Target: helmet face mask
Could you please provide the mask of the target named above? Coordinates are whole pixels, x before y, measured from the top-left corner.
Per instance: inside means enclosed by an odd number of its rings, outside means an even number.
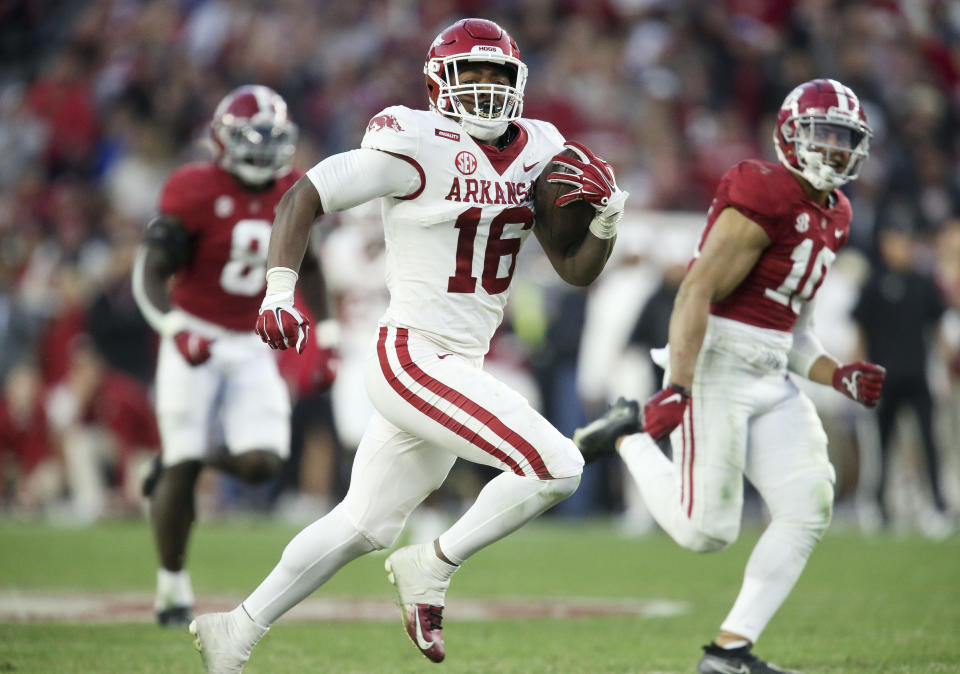
[[[247,85],[234,90],[223,99],[218,106],[211,123],[211,131],[217,150],[217,163],[245,183],[255,186],[263,185],[288,172],[291,168],[298,132],[296,125],[289,119],[285,102],[275,91],[261,85]]]
[[[848,88],[836,81],[820,79],[807,82],[797,87],[787,96],[781,108],[774,133],[774,144],[779,159],[789,170],[802,177],[818,191],[830,191],[856,179],[869,152],[869,141],[872,134],[857,96]]]
[[[495,23],[480,19],[465,19],[444,30],[433,42],[424,67],[431,108],[443,115],[457,120],[469,134],[481,140],[492,141],[504,133],[510,122],[520,118],[522,114],[524,89],[527,76],[527,69],[512,38]],[[499,73],[487,78],[466,75],[482,65],[492,66],[503,73],[502,78]]]

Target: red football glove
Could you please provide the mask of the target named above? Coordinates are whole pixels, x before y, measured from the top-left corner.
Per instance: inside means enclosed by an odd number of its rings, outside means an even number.
[[[310,321],[291,305],[280,305],[274,307],[261,309],[257,322],[256,331],[263,341],[268,344],[271,348],[283,350],[294,346],[298,353],[303,353],[309,335]]]
[[[208,360],[211,355],[210,347],[214,340],[203,337],[195,333],[183,330],[174,334],[173,339],[176,346],[187,362],[192,366],[200,365]]]
[[[833,376],[832,384],[834,388],[853,400],[862,404],[867,407],[874,407],[879,399],[886,371],[882,366],[862,361],[856,362],[841,366],[836,369]]]
[[[567,141],[564,147],[573,151],[580,159],[559,154],[552,157],[552,163],[568,170],[570,172],[556,171],[548,174],[547,181],[551,183],[562,183],[572,185],[574,189],[556,198],[556,205],[561,207],[580,198],[592,205],[599,211],[604,211],[619,194],[625,194],[617,186],[613,169],[610,164],[583,145],[574,141]]]
[[[651,436],[654,440],[658,441],[669,435],[681,422],[689,400],[689,392],[685,389],[671,384],[648,399],[644,405],[643,412],[643,430]]]

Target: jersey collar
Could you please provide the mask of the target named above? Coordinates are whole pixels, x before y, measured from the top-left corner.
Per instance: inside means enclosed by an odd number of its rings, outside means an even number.
[[[500,150],[494,145],[489,145],[481,142],[471,136],[471,138],[483,152],[492,166],[498,174],[503,175],[504,173],[519,155],[527,144],[529,138],[528,133],[524,126],[515,122],[511,124],[517,131],[515,138],[504,148]]]

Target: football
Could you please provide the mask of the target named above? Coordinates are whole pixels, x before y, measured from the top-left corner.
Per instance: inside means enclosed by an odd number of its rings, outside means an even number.
[[[535,224],[546,236],[552,246],[564,252],[572,244],[580,243],[586,235],[589,225],[596,213],[595,207],[584,201],[579,199],[560,207],[556,205],[556,198],[576,188],[568,184],[547,182],[547,176],[551,173],[564,170],[559,166],[549,162],[536,180],[534,191]],[[576,152],[566,149],[560,154],[577,158]]]

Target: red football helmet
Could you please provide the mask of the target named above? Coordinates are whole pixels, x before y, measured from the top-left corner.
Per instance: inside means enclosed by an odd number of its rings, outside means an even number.
[[[288,172],[291,168],[298,132],[296,125],[289,119],[286,104],[282,97],[270,88],[260,85],[244,85],[232,91],[218,104],[211,123],[211,135],[217,150],[217,163],[226,170],[240,178],[243,182],[253,185],[262,185]]]
[[[482,19],[469,18],[461,20],[441,32],[433,42],[428,52],[424,70],[431,108],[446,116],[457,119],[469,134],[481,140],[490,141],[496,139],[506,131],[509,122],[520,118],[523,105],[523,93],[527,75],[527,67],[521,60],[516,42],[496,23]],[[464,63],[485,62],[504,66],[510,71],[510,85],[469,83],[461,84],[459,78]],[[465,107],[464,100],[473,104]]]
[[[788,169],[804,178],[817,190],[833,190],[856,178],[869,151],[869,140],[872,135],[865,113],[856,94],[838,81],[830,79],[815,79],[799,85],[788,94],[780,108],[774,133],[774,143],[778,158]]]

